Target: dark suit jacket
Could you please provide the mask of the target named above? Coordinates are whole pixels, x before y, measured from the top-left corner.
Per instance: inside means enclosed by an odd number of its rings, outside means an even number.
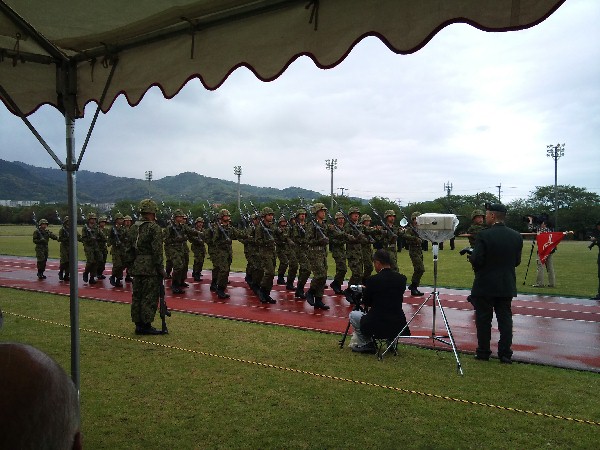
[[[403,275],[390,269],[383,268],[378,274],[369,277],[365,282],[365,288],[363,296],[363,302],[368,307],[367,314],[362,317],[360,325],[362,334],[369,336],[375,335],[379,337],[394,338],[406,324],[406,318],[402,308],[403,298],[403,294],[406,288],[407,278]]]
[[[523,244],[522,236],[517,232],[501,223],[497,223],[491,227],[478,233],[470,260],[475,272],[475,277],[471,293],[473,296],[488,297],[512,297],[517,296],[515,267],[520,264]]]

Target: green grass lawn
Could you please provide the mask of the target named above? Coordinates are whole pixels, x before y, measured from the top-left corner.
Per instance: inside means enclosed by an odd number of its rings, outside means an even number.
[[[535,249],[531,259],[526,283],[523,285],[532,248],[531,239],[524,242],[522,263],[517,269],[517,288],[520,293],[571,296],[588,298],[596,294],[598,289],[597,255],[598,249],[588,250],[588,242],[567,240],[560,243],[553,258],[557,279],[557,288],[533,288],[536,274]],[[449,250],[449,243],[445,242],[445,249],[439,252],[437,286],[470,289],[474,274],[465,256],[459,256],[459,250],[467,246],[469,242],[464,238],[457,238],[455,251]],[[0,253],[19,256],[35,256],[32,240],[34,226],[8,226],[0,226]],[[233,242],[234,255],[232,265],[232,271],[244,272],[246,264],[242,246],[238,241]],[[433,256],[431,250],[423,254],[426,272],[422,280],[423,285],[433,285]],[[401,271],[410,278],[412,267],[407,250],[398,253],[398,263]],[[49,258],[59,258],[59,246],[57,242],[49,241]],[[332,279],[335,272],[335,265],[330,254],[328,258],[329,275]],[[212,266],[207,256],[204,268],[209,270]],[[79,260],[84,257],[82,245],[79,244]],[[49,227],[56,235],[60,226],[54,225]]]
[[[398,356],[390,356],[379,362],[375,356],[356,354],[337,346],[339,336],[193,315],[174,312],[169,322],[170,335],[135,337],[127,305],[80,299],[81,351],[81,393],[84,447],[96,449],[315,448],[342,449],[455,448],[597,448],[600,436],[599,374],[525,364],[502,365],[495,361],[484,363],[463,355],[464,376],[457,375],[453,354],[400,345]],[[5,289],[0,289],[0,302],[5,318],[0,340],[27,342],[47,352],[68,370],[70,357],[69,297]]]

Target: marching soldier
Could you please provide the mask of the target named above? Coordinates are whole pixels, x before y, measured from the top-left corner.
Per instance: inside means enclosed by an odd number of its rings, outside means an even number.
[[[107,243],[108,245],[108,230],[106,229],[107,217],[105,216],[100,216],[98,223],[98,244],[101,257],[98,262],[97,271],[97,279],[106,279],[105,275],[103,274],[107,260],[108,250]]]
[[[347,236],[342,232],[338,233],[333,233],[330,237],[330,249],[336,266],[336,270],[334,278],[330,285],[333,291],[337,294],[343,294],[342,286],[347,272],[346,256],[346,246]],[[337,212],[335,215],[335,226],[332,228],[336,228],[340,231],[344,229],[345,218],[342,212]]]
[[[134,243],[135,257],[131,269],[134,278],[132,292],[131,317],[136,326],[134,334],[143,335],[157,335],[163,333],[152,326],[156,313],[159,299],[162,280],[166,274],[163,267],[163,255],[162,232],[160,226],[155,222],[157,206],[153,200],[145,199],[140,202],[139,209],[142,219],[129,229],[130,240]]]
[[[298,272],[299,265],[297,256],[296,251],[296,245],[293,239],[294,228],[296,223],[296,217],[290,217],[288,228],[288,246],[289,250],[288,255],[288,273],[285,288],[288,291],[295,291],[294,281]]]
[[[130,236],[129,231],[133,224],[133,220],[131,216],[125,214],[123,224],[126,230],[125,237],[123,241],[125,247],[124,250],[124,263],[126,272],[125,281],[131,283],[133,279],[129,273],[129,269],[132,265],[135,258],[135,243]]]
[[[351,207],[348,212],[348,217],[350,222],[345,224],[344,231],[348,237],[346,248],[347,259],[351,274],[348,285],[361,285],[363,278],[362,243],[368,240],[361,230],[359,220],[361,210],[357,207]],[[352,294],[349,287],[344,292],[348,300]]]
[[[367,214],[363,214],[360,219],[361,226],[360,229],[367,239],[361,243],[363,273],[361,285],[371,275],[374,269],[372,257],[373,253],[373,245],[372,247],[373,235],[376,231],[375,228],[371,227],[371,217]]]
[[[194,224],[195,228],[190,240],[191,244],[191,248],[194,258],[192,273],[193,280],[197,282],[201,281],[201,279],[204,261],[206,254],[206,249],[204,241],[205,238],[204,221],[203,217],[197,217]]]
[[[260,283],[262,276],[262,271],[258,251],[258,247],[256,241],[256,231],[260,223],[260,218],[257,213],[252,213],[250,217],[251,221],[250,226],[245,231],[241,238],[244,248],[244,254],[247,262],[246,267],[246,276],[245,280],[256,295],[259,296],[260,287]]]
[[[44,279],[48,278],[44,274],[46,267],[48,256],[48,243],[49,239],[58,240],[58,238],[54,233],[47,229],[48,227],[48,221],[45,219],[41,219],[33,234],[33,243],[35,243],[35,248],[37,264],[37,275],[38,279]]]
[[[123,287],[122,280],[124,275],[126,255],[126,246],[129,242],[128,235],[128,230],[124,225],[124,216],[120,213],[115,214],[115,221],[111,228],[108,238],[108,243],[111,247],[112,262],[113,262],[112,270],[109,279],[110,284],[115,287]]]
[[[485,214],[481,209],[477,209],[472,212],[471,219],[472,223],[471,224],[467,231],[469,244],[472,248],[475,245],[476,237],[479,232],[489,227],[485,225],[484,219],[485,221]]]
[[[298,262],[298,280],[295,292],[294,297],[300,299],[306,299],[304,288],[311,272],[308,265],[307,253],[308,247],[306,236],[306,210],[303,208],[299,208],[296,213],[296,222],[292,229],[291,238],[295,245],[294,248],[296,258]],[[294,279],[296,276],[296,271],[292,272],[292,267],[290,267],[290,271],[288,279],[288,284],[293,284]]]
[[[325,221],[324,221],[327,209],[323,203],[317,203],[312,206],[311,211],[314,215],[314,220],[308,223],[306,227],[307,258],[312,276],[310,287],[306,295],[307,302],[316,309],[330,310],[330,306],[323,304],[324,289],[326,285],[327,275],[327,246],[330,239],[326,236],[327,228]]]
[[[97,272],[98,265],[102,257],[98,241],[98,235],[97,216],[93,213],[89,213],[87,217],[87,221],[82,228],[81,239],[86,257],[86,263],[83,275],[83,281],[90,284],[95,284],[96,282],[95,276]]]
[[[258,262],[262,265],[260,271],[254,272],[261,275],[259,290],[258,295],[261,303],[269,303],[273,304],[277,302],[270,296],[273,285],[273,280],[275,272],[276,253],[273,222],[274,212],[270,207],[265,207],[261,212],[261,220],[255,230],[255,240],[259,258]]]
[[[276,253],[279,264],[277,272],[277,285],[286,285],[285,275],[289,264],[290,243],[289,245],[289,231],[286,217],[283,214],[278,221],[278,225],[273,234],[275,239],[276,247]]]
[[[411,296],[423,296],[424,294],[418,290],[421,278],[425,271],[423,259],[422,239],[417,235],[416,228],[418,227],[417,218],[422,213],[418,212],[413,212],[411,215],[411,225],[405,229],[403,237],[408,246],[409,254],[413,267],[413,272],[410,285],[408,287],[411,293]]]
[[[65,216],[63,219],[63,224],[59,231],[58,237],[58,241],[60,244],[60,255],[59,272],[58,274],[59,280],[70,282],[70,270],[69,263],[70,265],[69,238],[70,234],[69,229],[69,217]]]
[[[225,209],[221,209],[218,214],[216,222],[212,225],[211,234],[212,245],[209,245],[209,250],[212,246],[212,256],[213,268],[212,275],[213,283],[215,283],[217,296],[222,299],[226,299],[231,296],[224,291],[227,287],[232,257],[232,240],[238,238],[240,234],[236,229],[231,226],[231,215],[229,211]]]
[[[171,288],[174,294],[180,294],[184,293],[183,288],[188,286],[185,282],[188,267],[189,249],[187,242],[191,234],[185,221],[184,213],[180,209],[174,210],[174,221],[165,228],[164,233],[164,243],[165,253],[169,255],[172,261],[173,267]]]

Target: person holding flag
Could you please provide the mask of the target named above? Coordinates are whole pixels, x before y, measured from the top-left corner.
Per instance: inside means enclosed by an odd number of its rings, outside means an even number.
[[[573,234],[573,231],[563,232],[556,232],[552,231],[552,226],[549,220],[543,216],[541,223],[537,227],[537,231],[536,241],[538,249],[536,260],[537,268],[537,273],[536,282],[532,287],[545,287],[544,282],[544,266],[548,275],[548,282],[547,287],[555,287],[556,280],[552,256],[555,251],[558,244],[567,234]]]

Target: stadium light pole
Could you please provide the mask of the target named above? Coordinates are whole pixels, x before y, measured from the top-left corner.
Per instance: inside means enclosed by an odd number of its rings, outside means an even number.
[[[151,197],[150,192],[150,187],[153,176],[153,172],[151,171],[146,171],[145,174],[145,179],[148,183],[148,195],[149,199]]]
[[[336,168],[337,170],[337,159],[327,159],[326,162],[326,167],[331,173],[331,187],[330,191],[331,197],[331,203],[330,210],[333,210],[334,195],[333,188],[333,173]]]
[[[554,189],[554,208],[555,212],[554,216],[554,229],[557,229],[558,225],[558,213],[557,190],[557,165],[558,159],[564,155],[565,144],[547,145],[547,156],[553,158],[555,166]]]
[[[241,201],[240,182],[240,178],[242,174],[242,167],[238,165],[239,166],[234,166],[234,174],[237,176],[238,180],[238,184],[237,203],[238,211],[241,211],[240,207],[241,205]]]

